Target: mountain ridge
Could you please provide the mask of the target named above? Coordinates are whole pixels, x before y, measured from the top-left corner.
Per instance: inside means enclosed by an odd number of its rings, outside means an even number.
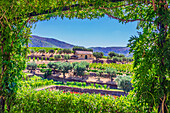
[[[63,41],[60,41],[56,39],[52,38],[40,37],[41,36],[32,35],[32,38],[30,38],[31,43],[28,44],[29,47],[52,47],[63,48],[67,48],[71,49],[75,46],[78,46],[76,45],[70,44]],[[93,49],[94,52],[103,52],[104,54],[104,56],[108,56],[108,53],[112,51],[113,51],[119,54],[123,54],[127,57],[132,57],[132,54],[129,54],[129,48],[127,47],[89,47],[89,48]]]

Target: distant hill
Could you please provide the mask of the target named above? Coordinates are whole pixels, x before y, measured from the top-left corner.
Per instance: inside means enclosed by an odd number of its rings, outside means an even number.
[[[30,39],[32,43],[29,43],[28,46],[31,47],[50,47],[65,48],[70,48],[70,50],[73,46],[74,48],[74,45],[66,43],[67,42],[60,41],[56,39],[51,38],[47,38],[34,35],[33,34],[31,39],[30,37]]]
[[[34,35],[33,34],[31,39],[30,37],[30,41],[33,43],[29,43],[28,46],[31,47],[52,47],[63,48],[67,48],[72,49],[75,45],[70,44],[62,41],[57,40],[57,39],[42,37]],[[119,54],[120,52],[120,54],[124,54],[127,57],[131,57],[134,55],[130,54],[129,53],[129,48],[125,47],[91,47],[89,48],[93,49],[94,52],[103,52],[104,54],[104,56],[108,56],[108,53],[112,51],[113,51]]]
[[[104,56],[108,56],[108,53],[112,51],[114,51],[114,52],[119,54],[123,54],[127,57],[132,57],[133,55],[134,54],[129,54],[129,48],[127,47],[91,47],[89,48],[93,49],[94,52],[103,52],[104,54]]]

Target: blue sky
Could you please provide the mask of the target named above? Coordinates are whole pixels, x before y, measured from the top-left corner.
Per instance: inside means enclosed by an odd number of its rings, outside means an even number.
[[[48,21],[40,21],[35,24],[37,24],[35,30],[33,26],[32,30],[32,34],[44,37],[52,38],[72,44],[87,47],[115,47],[117,46],[122,47],[126,47],[128,42],[129,37],[132,35],[137,35],[137,29],[136,31],[137,22],[132,22],[125,24],[119,23],[119,21],[114,19],[110,19],[110,18],[106,16],[103,18],[95,19],[91,20],[85,19],[74,19],[68,20],[70,19],[65,18],[62,20],[61,18],[53,19],[52,19]]]

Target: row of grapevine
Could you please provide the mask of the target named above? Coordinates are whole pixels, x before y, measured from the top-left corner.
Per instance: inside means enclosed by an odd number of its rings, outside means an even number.
[[[57,48],[47,47],[29,47],[30,51],[31,50],[33,49],[35,52],[39,52],[40,49],[44,49],[47,53],[49,50],[59,50],[61,48]]]
[[[109,63],[111,64],[103,63],[104,64],[100,63],[91,63],[89,67],[91,69],[98,69],[103,70],[109,67],[111,68],[115,68],[118,72],[124,72],[128,73],[131,72],[129,73],[133,72],[133,65],[131,64],[123,64]]]

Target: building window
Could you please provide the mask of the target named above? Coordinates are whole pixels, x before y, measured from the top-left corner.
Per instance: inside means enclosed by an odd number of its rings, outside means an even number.
[[[90,56],[91,58],[91,55]]]

